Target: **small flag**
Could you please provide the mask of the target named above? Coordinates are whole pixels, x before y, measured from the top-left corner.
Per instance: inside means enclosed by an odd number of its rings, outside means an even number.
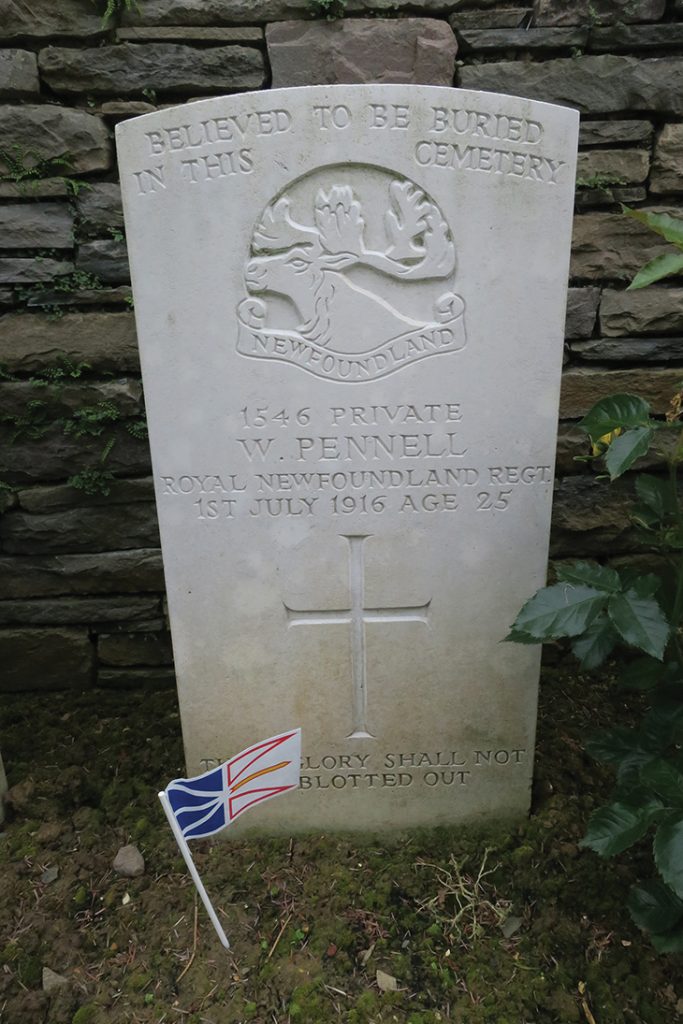
[[[170,825],[200,896],[223,945],[229,950],[229,943],[199,876],[186,840],[209,836],[220,831],[251,807],[299,787],[301,751],[301,730],[297,729],[270,738],[244,750],[230,760],[217,767],[191,779],[175,779],[158,795]]]
[[[184,837],[188,839],[205,837],[220,831],[247,810],[259,803],[299,787],[301,748],[301,731],[297,729],[268,739],[243,751],[227,762],[194,778],[173,780],[166,788],[167,797]]]

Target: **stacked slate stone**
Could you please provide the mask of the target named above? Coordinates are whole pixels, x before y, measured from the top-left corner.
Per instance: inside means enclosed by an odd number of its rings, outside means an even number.
[[[148,448],[141,430],[143,406],[112,132],[117,121],[187,99],[262,88],[333,82],[412,82],[505,92],[578,107],[583,113],[554,520],[553,556],[637,557],[638,549],[626,515],[630,481],[607,489],[586,463],[573,461],[585,448],[575,423],[599,397],[618,391],[637,391],[661,413],[683,375],[683,288],[676,281],[631,294],[624,289],[637,268],[668,247],[639,224],[622,216],[620,204],[677,213],[683,193],[683,0],[536,0],[535,5],[491,0],[336,0],[140,0],[135,10],[122,0],[106,23],[91,0],[5,0],[0,21],[0,672],[0,689],[172,685],[173,675]],[[340,20],[325,21],[324,13],[345,14]]]

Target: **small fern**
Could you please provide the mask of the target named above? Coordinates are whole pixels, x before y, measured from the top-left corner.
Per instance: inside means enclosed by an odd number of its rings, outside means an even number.
[[[66,421],[64,425],[64,433],[75,437],[100,436],[104,431],[107,425],[120,419],[120,412],[112,402],[102,401],[92,406],[85,406],[75,411],[71,419]]]
[[[48,405],[40,399],[35,399],[27,402],[23,414],[19,415],[0,415],[0,422],[6,423],[12,427],[11,443],[14,443],[22,439],[38,440],[45,436],[51,425]]]
[[[328,20],[340,19],[344,17],[346,10],[346,0],[308,0],[309,8],[313,17],[319,17]]]
[[[70,381],[79,379],[85,372],[91,369],[90,363],[84,362],[75,363],[67,356],[63,354],[58,357],[56,366],[44,367],[28,379],[33,387],[39,388],[54,387],[58,389]],[[19,379],[15,377],[7,377],[6,379]]]
[[[131,436],[137,440],[144,441],[148,439],[148,430],[146,421],[142,418],[134,420],[132,420],[126,423],[126,429]]]
[[[136,11],[140,8],[135,0],[107,0],[106,7],[102,17],[102,24],[105,28],[110,19],[117,17],[122,11]]]
[[[115,479],[111,472],[100,467],[87,467],[68,478],[67,483],[74,488],[82,491],[89,496],[101,495],[106,496],[111,492],[111,486]]]
[[[72,161],[67,153],[48,158],[43,158],[34,150],[25,148],[17,144],[13,144],[6,148],[0,148],[0,159],[6,166],[7,170],[0,175],[0,181],[19,184],[49,177],[59,176],[65,170],[71,169]]]

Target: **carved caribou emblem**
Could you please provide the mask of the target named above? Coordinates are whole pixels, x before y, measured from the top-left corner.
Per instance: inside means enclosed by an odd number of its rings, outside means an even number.
[[[455,249],[450,230],[436,203],[411,181],[394,179],[388,183],[387,207],[382,218],[386,248],[367,247],[362,206],[349,184],[335,184],[314,194],[311,225],[300,223],[292,212],[290,196],[283,194],[266,208],[254,231],[244,277],[248,294],[238,307],[239,330],[238,351],[247,356],[292,362],[323,378],[345,381],[373,380],[432,354],[457,351],[465,346],[464,303],[454,292],[436,290],[427,316],[420,312],[415,289],[427,282],[438,282],[452,277],[455,270]],[[266,296],[276,296],[281,318],[284,301],[291,323],[272,323]]]

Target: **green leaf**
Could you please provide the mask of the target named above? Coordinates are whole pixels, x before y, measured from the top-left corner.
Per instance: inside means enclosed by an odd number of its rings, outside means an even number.
[[[667,516],[676,514],[677,508],[670,480],[644,473],[637,476],[635,483],[635,490],[638,498],[646,508],[650,510],[656,517],[657,521],[661,521]]]
[[[530,645],[542,643],[542,639],[531,635],[523,631],[512,627],[507,636],[503,638],[503,642],[511,642]]]
[[[640,657],[629,663],[622,671],[619,678],[619,685],[622,689],[637,691],[646,691],[654,688],[666,672],[666,667],[660,661],[647,657]]]
[[[660,525],[661,521],[657,515],[652,510],[641,504],[636,504],[631,510],[631,517],[635,525],[640,528],[649,531],[655,530]]]
[[[638,272],[626,290],[637,290],[650,285],[668,276],[679,274],[683,272],[683,253],[665,253],[657,256],[642,267]]]
[[[635,807],[619,802],[615,802],[597,809],[590,819],[586,836],[581,840],[580,845],[591,849],[603,857],[610,857],[623,851],[632,845],[646,833],[650,823],[649,814],[641,808]]]
[[[557,564],[556,569],[557,581],[578,584],[584,584],[608,592],[618,592],[621,588],[620,578],[616,571],[595,562],[579,561],[580,562]]]
[[[607,595],[590,587],[565,583],[559,583],[538,591],[523,607],[511,628],[541,639],[575,636],[583,632],[599,614],[606,603]]]
[[[618,771],[617,784],[612,793],[612,801],[621,802],[633,808],[638,808],[647,815],[651,824],[656,824],[671,814],[671,808],[666,806],[640,778],[640,771],[643,766],[653,759],[653,755],[648,755],[648,760],[628,768],[627,772],[622,771],[623,765]],[[624,778],[619,778],[620,773]]]
[[[583,668],[590,670],[598,667],[609,656],[618,640],[618,636],[607,615],[603,614],[593,621],[586,631],[573,642],[572,650]]]
[[[658,602],[665,612],[670,622],[673,614],[676,602],[676,598],[678,577],[678,567],[673,561],[666,564],[659,565],[657,569],[657,574],[661,580],[661,585],[657,595]],[[626,587],[623,589],[630,589]]]
[[[629,585],[623,589],[631,590],[640,598],[651,598],[658,592],[661,587],[662,583],[661,579],[652,573],[647,575],[632,578]]]
[[[585,745],[587,753],[596,760],[617,765],[617,778],[620,789],[618,800],[631,805],[644,803],[639,797],[635,797],[635,787],[640,785],[640,772],[643,766],[655,758],[656,754],[642,746],[639,733],[635,730],[622,727],[618,727],[610,730],[603,730],[587,738]]]
[[[658,933],[670,932],[683,918],[683,903],[670,888],[658,879],[652,879],[631,888],[627,901],[627,906],[632,918],[637,926],[643,930]]]
[[[635,491],[637,496],[643,504],[661,519],[669,508],[671,491],[669,481],[664,478],[657,477],[651,474],[640,473],[635,480]]]
[[[679,925],[669,932],[661,934],[657,933],[652,933],[649,938],[657,952],[662,953],[674,953],[683,952],[683,928]]]
[[[646,454],[654,435],[653,429],[648,426],[640,426],[629,430],[614,439],[609,446],[605,455],[605,465],[612,481],[616,479],[632,466],[638,459]]]
[[[670,632],[670,627],[661,608],[653,598],[642,598],[632,589],[623,594],[612,595],[609,600],[608,613],[615,627],[625,642],[660,660],[662,660]]]
[[[660,536],[660,544],[663,540],[663,545],[673,551],[683,551],[683,531],[674,529],[675,530],[670,530]]]
[[[683,807],[683,774],[670,762],[660,757],[643,766],[640,773],[641,780],[661,797],[663,801],[671,807]],[[666,925],[664,928],[654,930],[666,930]]]
[[[644,807],[648,801],[644,798],[648,796],[651,812],[666,810],[660,801],[656,801],[651,791],[646,792],[640,781],[640,774],[643,767],[655,758],[655,753],[637,744],[629,754],[625,756],[617,766],[617,785],[615,791],[616,799],[622,800],[627,803]]]
[[[624,207],[624,214],[642,223],[671,243],[683,249],[683,219],[666,214],[660,214],[643,210]]]
[[[582,429],[595,441],[618,428],[633,428],[647,425],[649,419],[650,409],[650,404],[638,396],[627,394],[618,394],[600,400],[577,425]]]
[[[588,737],[585,742],[586,751],[596,760],[608,763],[618,763],[631,754],[637,744],[637,734],[635,730],[622,727],[606,730],[602,730],[598,733]]]
[[[627,567],[619,570],[619,574],[621,582],[621,590],[625,591],[636,586],[637,581],[644,578],[650,579],[655,574],[644,574],[642,569],[638,569],[632,566]]]
[[[675,741],[679,732],[683,726],[683,705],[679,698],[675,701],[665,700],[655,703],[644,717],[639,731],[640,743],[644,748],[659,752],[664,750]]]
[[[658,826],[655,836],[653,849],[656,863],[663,880],[673,889],[677,896],[683,897],[683,814],[676,814]]]

